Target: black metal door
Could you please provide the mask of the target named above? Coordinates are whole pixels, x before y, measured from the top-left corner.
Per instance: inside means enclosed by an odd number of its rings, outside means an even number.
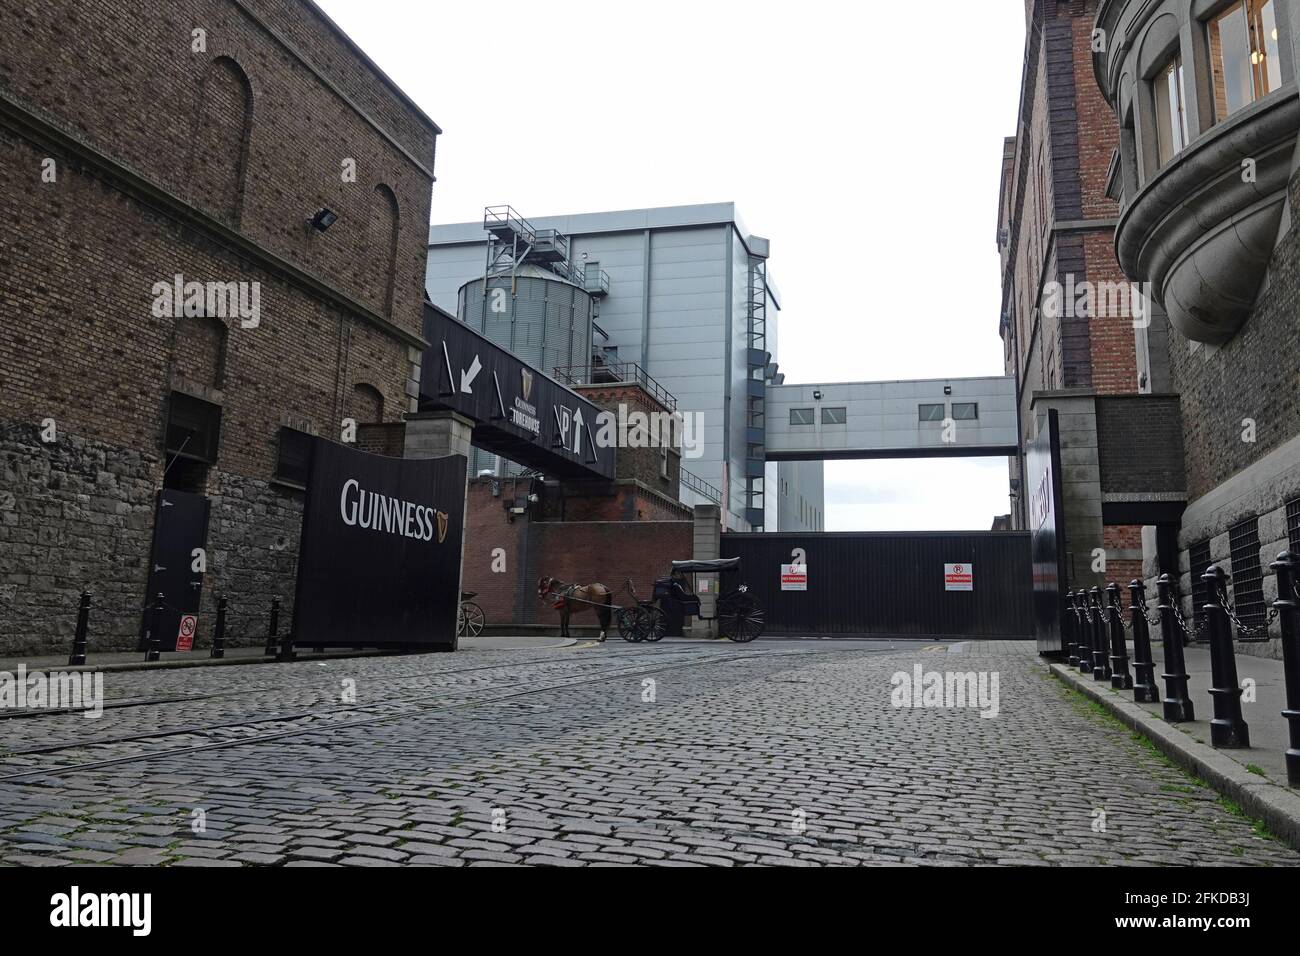
[[[154,615],[153,606],[159,594],[163,595],[165,607],[160,619],[159,650],[175,651],[181,616],[188,614],[198,615],[204,574],[195,570],[195,549],[205,549],[209,515],[209,500],[201,495],[168,489],[160,493],[156,513],[150,569],[141,629],[141,650],[148,645]]]

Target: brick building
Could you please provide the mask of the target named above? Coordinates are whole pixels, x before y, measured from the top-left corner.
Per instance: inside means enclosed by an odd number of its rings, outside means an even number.
[[[1016,378],[1022,453],[1011,462],[1012,528],[1027,528],[1030,488],[1023,487],[1024,449],[1035,438],[1049,407],[1061,411],[1064,445],[1067,573],[1077,587],[1141,574],[1141,528],[1109,504],[1097,478],[1107,436],[1098,432],[1098,420],[1116,400],[1138,395],[1157,397],[1168,391],[1168,365],[1163,361],[1165,318],[1129,301],[1128,285],[1113,250],[1118,205],[1108,191],[1112,158],[1120,137],[1108,105],[1091,78],[1091,45],[1097,0],[1026,0],[1027,35],[1017,135],[1005,141],[998,220],[1002,283],[1001,325],[1006,373]],[[1104,555],[1105,574],[1094,571]]]
[[[1269,564],[1285,547],[1300,553],[1300,421],[1297,304],[1300,299],[1300,237],[1293,225],[1300,210],[1300,180],[1296,165],[1300,118],[1296,81],[1300,52],[1300,4],[1278,0],[1102,0],[1096,13],[1097,48],[1090,58],[1092,86],[1106,98],[1108,126],[1119,138],[1112,161],[1110,193],[1119,200],[1115,246],[1122,269],[1132,280],[1148,284],[1168,315],[1169,386],[1181,404],[1182,431],[1177,463],[1185,474],[1185,504],[1172,528],[1175,540],[1162,548],[1153,528],[1146,532],[1146,576],[1167,572],[1177,578],[1188,615],[1208,597],[1199,576],[1212,561],[1232,574],[1231,596],[1242,622],[1258,628],[1278,593]],[[1135,451],[1147,459],[1157,447],[1149,433],[1136,436]]]
[[[313,3],[294,0],[181,0],[171,3],[0,0],[0,393],[0,654],[64,648],[71,635],[78,591],[95,591],[94,647],[126,647],[138,640],[162,488],[207,499],[203,608],[218,591],[231,596],[233,637],[260,634],[272,594],[291,609],[302,504],[301,477],[291,465],[294,431],[340,437],[347,418],[362,426],[400,422],[418,395],[424,269],[437,127]]]
[[[535,584],[541,576],[553,576],[567,583],[601,582],[618,591],[630,579],[640,597],[649,599],[654,579],[667,573],[670,561],[694,558],[694,535],[699,521],[692,508],[680,503],[681,455],[679,436],[666,434],[654,443],[643,426],[637,439],[619,447],[613,481],[556,481],[533,475],[480,477],[469,482],[463,588],[474,593],[490,625],[555,625],[556,612],[538,602]],[[664,421],[677,402],[652,379],[643,383],[627,382],[574,386],[574,391],[613,414],[644,415],[649,422]],[[574,623],[594,626],[596,618],[584,615]],[[624,591],[613,603],[627,605],[631,598]]]

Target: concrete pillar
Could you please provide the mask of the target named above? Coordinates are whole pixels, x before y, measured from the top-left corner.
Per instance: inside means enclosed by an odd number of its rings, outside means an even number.
[[[473,421],[451,410],[426,413],[413,413],[406,416],[404,457],[411,459],[442,458],[456,455],[465,459],[466,486],[462,493],[462,533],[460,545],[462,558],[457,581],[457,597],[463,592],[465,542],[468,514],[468,485]],[[451,646],[442,646],[436,649],[453,651],[458,648],[458,637],[454,637]]]
[[[694,509],[693,560],[715,560],[720,557],[721,543],[721,508],[717,505],[696,505]],[[719,582],[719,575],[699,575],[697,579],[697,587],[707,581],[708,593],[700,593],[701,615],[711,618],[715,617]],[[716,622],[693,620],[690,628],[692,636],[716,637]]]
[[[406,419],[404,458],[440,458],[455,454],[470,458],[473,421],[451,410],[434,412],[407,414]]]

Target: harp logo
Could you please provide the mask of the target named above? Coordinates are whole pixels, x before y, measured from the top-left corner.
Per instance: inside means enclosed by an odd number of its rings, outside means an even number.
[[[449,514],[441,511],[436,511],[437,529],[437,539],[439,544],[444,543],[447,534],[449,523]]]
[[[524,368],[521,372],[523,398],[525,402],[531,402],[531,395],[534,379],[534,375],[532,371]]]

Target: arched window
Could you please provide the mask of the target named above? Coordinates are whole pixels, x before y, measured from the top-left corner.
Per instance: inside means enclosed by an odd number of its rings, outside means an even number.
[[[229,225],[237,227],[240,221],[252,126],[253,98],[251,85],[246,74],[232,58],[222,56],[213,62],[202,82],[189,179],[189,190],[192,201]]]
[[[372,196],[368,244],[372,266],[371,278],[368,284],[373,283],[376,301],[384,315],[391,315],[393,303],[399,223],[399,212],[397,199],[393,191],[386,185],[381,184],[376,187]]]
[[[384,400],[379,390],[369,384],[359,383],[354,386],[349,408],[350,416],[359,424],[377,424],[383,422]]]

